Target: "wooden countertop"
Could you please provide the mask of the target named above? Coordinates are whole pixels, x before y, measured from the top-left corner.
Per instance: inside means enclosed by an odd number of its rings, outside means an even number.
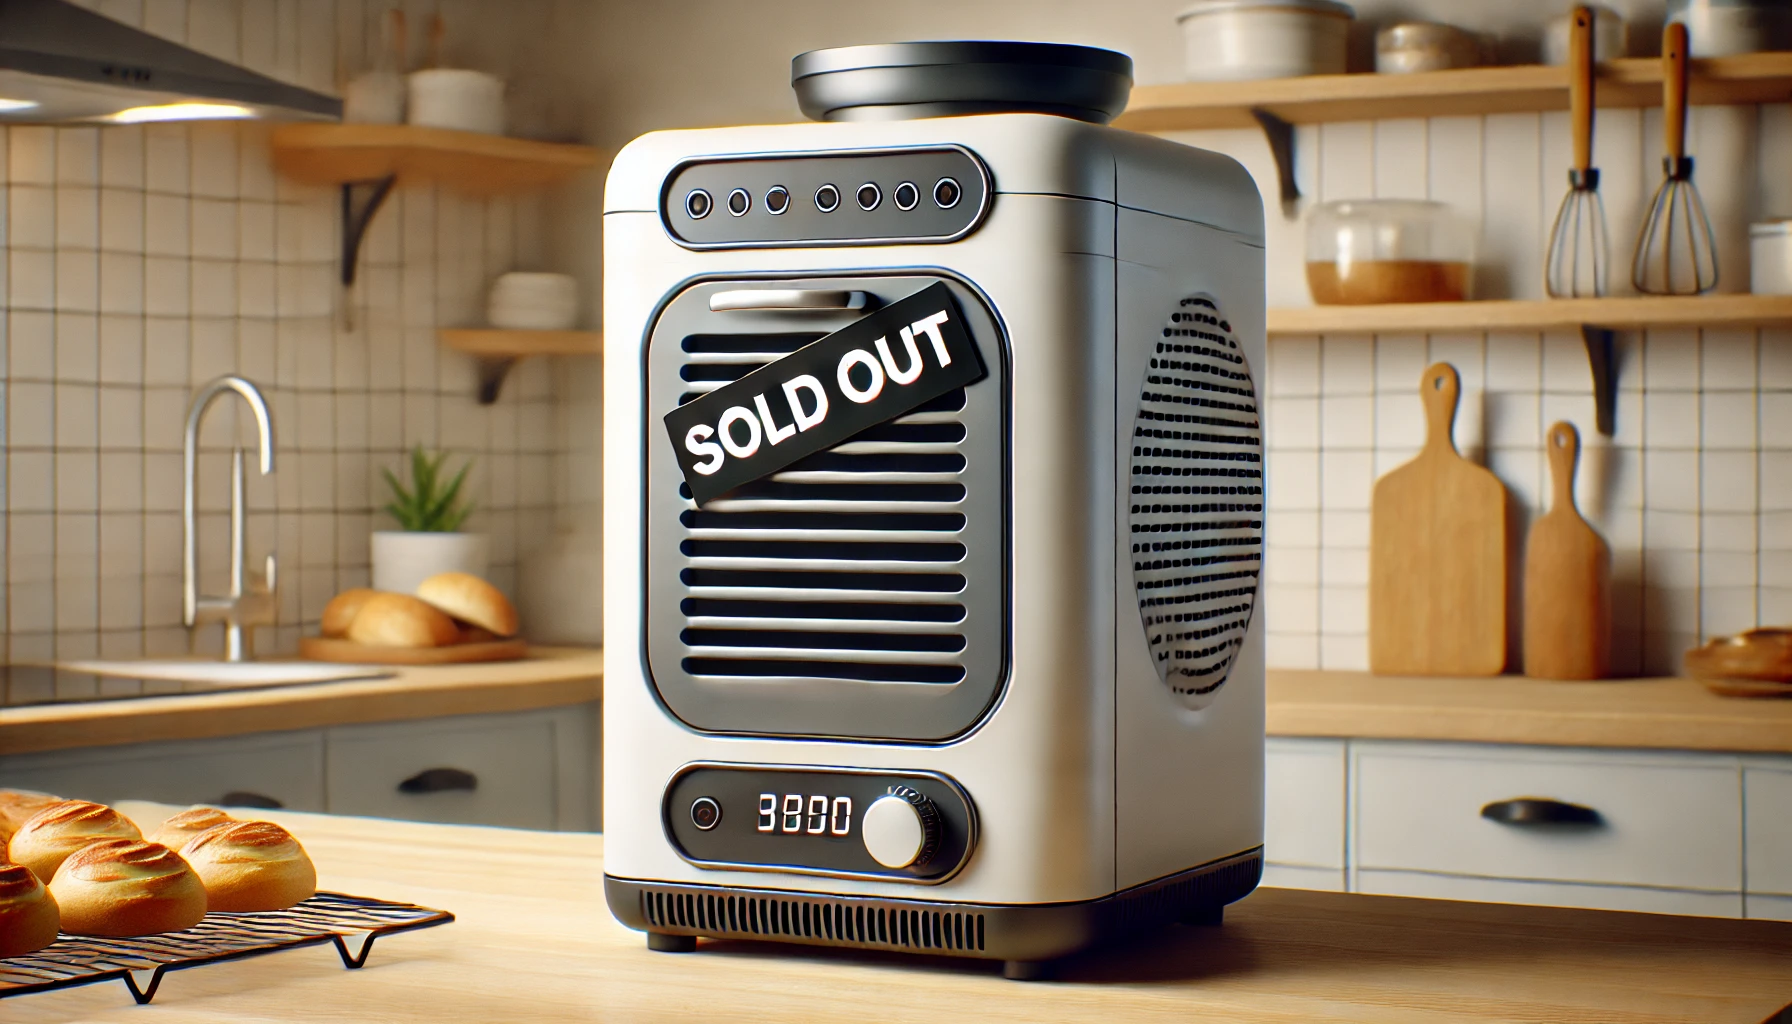
[[[1792,754],[1792,700],[1718,697],[1693,680],[1668,678],[1575,682],[1538,680],[1517,676],[1486,678],[1384,677],[1352,672],[1272,670],[1268,673],[1266,730],[1270,736],[1337,737]]]
[[[1792,1001],[1792,924],[1489,905],[1265,888],[1230,909],[1222,929],[1172,927],[1129,947],[1072,960],[1053,983],[1005,982],[995,962],[730,942],[703,942],[695,955],[656,954],[611,918],[601,895],[603,838],[595,834],[539,833],[273,812],[311,849],[324,888],[414,902],[455,912],[455,924],[377,940],[364,970],[347,972],[327,945],[169,974],[150,1008],[137,1008],[120,982],[0,1000],[0,1017],[14,1024],[166,1020],[192,1024],[280,1021],[426,1022],[753,1021],[1035,1021],[1428,1022],[1437,1020],[1758,1024]]]
[[[454,715],[528,710],[590,702],[602,698],[603,655],[600,649],[536,647],[527,659],[513,662],[398,668],[392,678],[88,702],[0,708],[0,755],[165,740],[197,739],[253,733]]]

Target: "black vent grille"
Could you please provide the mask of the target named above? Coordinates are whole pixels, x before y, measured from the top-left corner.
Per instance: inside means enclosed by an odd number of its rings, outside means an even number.
[[[697,509],[680,483],[679,582],[685,587],[682,669],[694,676],[747,678],[794,677],[916,683],[955,683],[965,679],[965,579],[967,470],[966,392],[960,388],[915,411]],[[691,334],[682,338],[681,404],[732,381],[823,336],[789,333],[752,335]]]
[[[1203,705],[1226,681],[1252,614],[1262,562],[1264,479],[1259,408],[1250,371],[1230,327],[1210,297],[1184,298],[1153,346],[1133,433],[1130,488],[1130,547],[1140,611],[1159,679],[1191,704]]]
[[[795,899],[689,891],[648,889],[640,893],[642,915],[651,928],[692,930],[717,937],[756,937],[819,944],[920,951],[982,952],[985,948],[985,919],[983,914],[924,909],[872,902],[822,899]]]

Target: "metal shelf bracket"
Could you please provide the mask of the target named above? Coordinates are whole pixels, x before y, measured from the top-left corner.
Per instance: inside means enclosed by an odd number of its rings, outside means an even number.
[[[396,174],[364,182],[348,182],[341,186],[342,247],[341,262],[341,283],[345,289],[351,287],[355,280],[360,249],[367,229],[372,219],[388,197],[396,181]],[[361,201],[357,204],[358,194]]]
[[[517,357],[498,357],[480,356],[475,358],[475,367],[478,378],[477,398],[480,405],[491,405],[497,401],[504,380],[517,361]]]
[[[1277,168],[1277,172],[1281,206],[1284,218],[1293,219],[1301,195],[1295,175],[1295,131],[1293,125],[1262,108],[1253,107],[1250,112],[1264,133]]]
[[[1617,393],[1617,381],[1614,357],[1614,333],[1613,329],[1581,324],[1580,330],[1587,353],[1591,374],[1593,394],[1595,400],[1596,424],[1599,433],[1607,437],[1615,436],[1615,408]]]

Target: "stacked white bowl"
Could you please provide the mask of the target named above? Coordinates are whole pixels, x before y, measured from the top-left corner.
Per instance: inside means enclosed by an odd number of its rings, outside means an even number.
[[[488,295],[487,320],[492,327],[523,330],[570,330],[576,322],[578,299],[576,280],[570,275],[550,273],[512,272],[498,276]]]

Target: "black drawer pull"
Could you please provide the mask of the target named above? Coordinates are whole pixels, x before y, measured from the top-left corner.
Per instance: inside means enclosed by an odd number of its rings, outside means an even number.
[[[1604,825],[1603,817],[1593,808],[1548,798],[1525,797],[1487,803],[1479,812],[1482,817],[1502,824],[1522,826],[1545,825],[1568,825],[1592,827]]]
[[[452,768],[430,768],[398,783],[397,791],[408,794],[422,794],[453,791],[475,791],[478,785],[477,777],[468,771]]]
[[[218,802],[223,807],[242,807],[258,809],[282,809],[285,805],[277,799],[258,793],[246,791],[230,791],[222,796]]]

